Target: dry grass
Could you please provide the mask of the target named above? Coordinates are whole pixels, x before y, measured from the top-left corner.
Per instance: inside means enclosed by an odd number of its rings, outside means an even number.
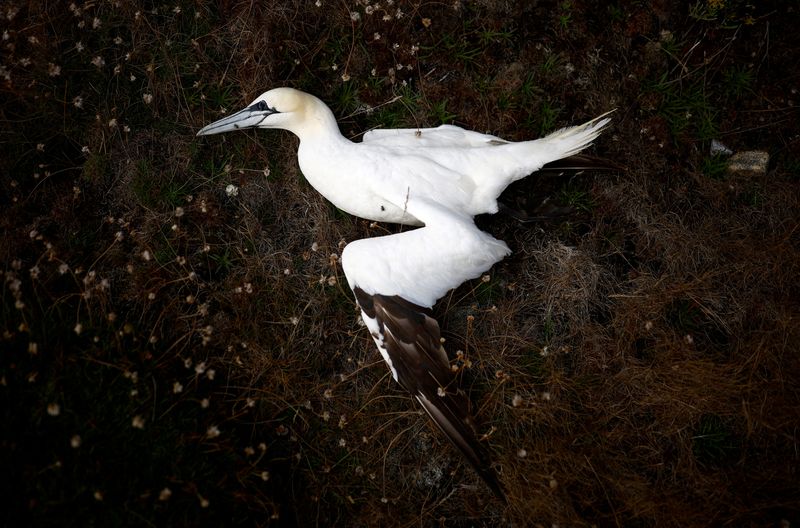
[[[799,158],[795,83],[797,38],[787,6],[752,9],[742,2],[622,3],[603,10],[584,2],[418,4],[396,1],[378,8],[322,1],[160,5],[129,2],[57,8],[8,2],[3,9],[0,207],[0,265],[4,273],[0,319],[0,441],[4,526],[36,525],[567,526],[777,526],[797,522],[800,309]],[[614,128],[599,141],[595,151],[628,168],[624,173],[533,179],[511,202],[536,206],[548,197],[573,213],[527,226],[501,217],[479,221],[515,251],[488,275],[453,291],[436,308],[451,355],[459,366],[510,495],[508,508],[498,503],[389,376],[357,314],[337,259],[345,242],[394,230],[337,212],[302,179],[295,157],[297,140],[286,133],[251,132],[197,139],[195,130],[279,84],[309,90],[331,104],[351,138],[375,126],[425,126],[447,121],[514,139],[527,138],[617,107]],[[737,150],[766,149],[775,160],[763,178],[726,174],[706,152],[713,136]]]

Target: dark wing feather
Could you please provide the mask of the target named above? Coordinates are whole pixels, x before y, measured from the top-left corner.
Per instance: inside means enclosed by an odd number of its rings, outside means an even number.
[[[436,425],[462,453],[473,468],[499,498],[505,501],[505,495],[485,449],[478,441],[468,399],[457,387],[457,383],[442,345],[439,326],[429,309],[417,305],[397,296],[370,295],[357,287],[353,289],[364,316],[377,323],[379,335],[373,335],[380,350],[388,359],[398,381],[413,395]]]

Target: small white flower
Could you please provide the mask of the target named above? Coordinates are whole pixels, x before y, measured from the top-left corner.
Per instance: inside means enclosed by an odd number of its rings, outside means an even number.
[[[263,481],[268,481],[270,477],[270,473],[267,471],[262,471],[260,476]]]
[[[512,405],[513,407],[517,407],[521,406],[523,402],[523,398],[519,395],[515,394],[512,399]]]
[[[237,186],[233,184],[228,184],[226,187],[225,191],[228,196],[234,197],[238,195],[239,190]]]
[[[82,325],[81,323],[77,323],[74,328],[74,332],[78,335],[80,335],[83,329]]]
[[[206,409],[208,408],[210,404],[210,400],[207,398],[205,398],[200,401],[201,408]]]
[[[102,24],[101,20],[97,17],[94,17],[92,23],[92,28],[94,29],[98,29]]]
[[[75,449],[76,449],[80,447],[82,441],[80,435],[75,435],[71,436],[70,442],[70,446]]]
[[[144,93],[142,97],[145,104],[151,104],[153,100],[153,95],[148,93]]]
[[[54,402],[47,405],[47,414],[54,417],[59,415],[60,413],[60,406],[59,404]]]
[[[98,68],[102,68],[105,64],[105,60],[100,56],[96,56],[92,59],[91,63]]]
[[[111,118],[113,119],[109,120],[108,125],[109,128],[116,128],[118,125],[118,123],[116,118]]]
[[[219,436],[220,436],[221,432],[220,431],[216,425],[213,425],[208,428],[206,433],[209,438],[215,438]]]
[[[524,458],[527,457],[527,452],[524,448],[520,448],[517,452],[517,456],[520,458]]]
[[[180,382],[176,381],[173,384],[173,394],[177,394],[182,392],[184,387],[183,386]]]
[[[132,426],[137,429],[143,429],[145,424],[145,422],[144,417],[143,419],[141,415],[137,415],[133,417],[132,422]]]
[[[166,501],[171,497],[172,493],[172,491],[167,487],[166,487],[160,491],[159,496],[159,500],[162,501]]]
[[[61,71],[61,67],[52,63],[48,63],[48,75],[51,77],[55,77],[60,75]]]

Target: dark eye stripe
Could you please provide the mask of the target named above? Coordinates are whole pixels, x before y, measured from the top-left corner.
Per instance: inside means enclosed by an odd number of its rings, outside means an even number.
[[[278,111],[273,108],[269,107],[269,106],[264,99],[250,106],[251,110],[258,111],[273,113],[278,113]]]

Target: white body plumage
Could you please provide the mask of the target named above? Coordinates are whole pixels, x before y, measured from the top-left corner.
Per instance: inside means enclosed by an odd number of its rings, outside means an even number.
[[[353,241],[342,252],[342,268],[362,310],[362,316],[394,378],[407,388],[440,428],[500,497],[502,490],[475,435],[467,401],[454,386],[447,356],[441,346],[439,328],[428,309],[449,290],[481,274],[511,252],[505,243],[478,229],[472,221],[473,215],[498,212],[497,196],[512,182],[526,176],[550,162],[579,153],[597,137],[610,120],[603,115],[581,126],[564,128],[541,139],[512,143],[496,137],[448,125],[427,129],[374,130],[366,133],[361,144],[344,139],[329,108],[318,98],[290,88],[276,88],[261,95],[242,111],[204,127],[197,135],[208,135],[241,128],[278,128],[293,131],[300,139],[298,154],[299,167],[311,185],[339,209],[362,218],[424,227],[391,235]]]

